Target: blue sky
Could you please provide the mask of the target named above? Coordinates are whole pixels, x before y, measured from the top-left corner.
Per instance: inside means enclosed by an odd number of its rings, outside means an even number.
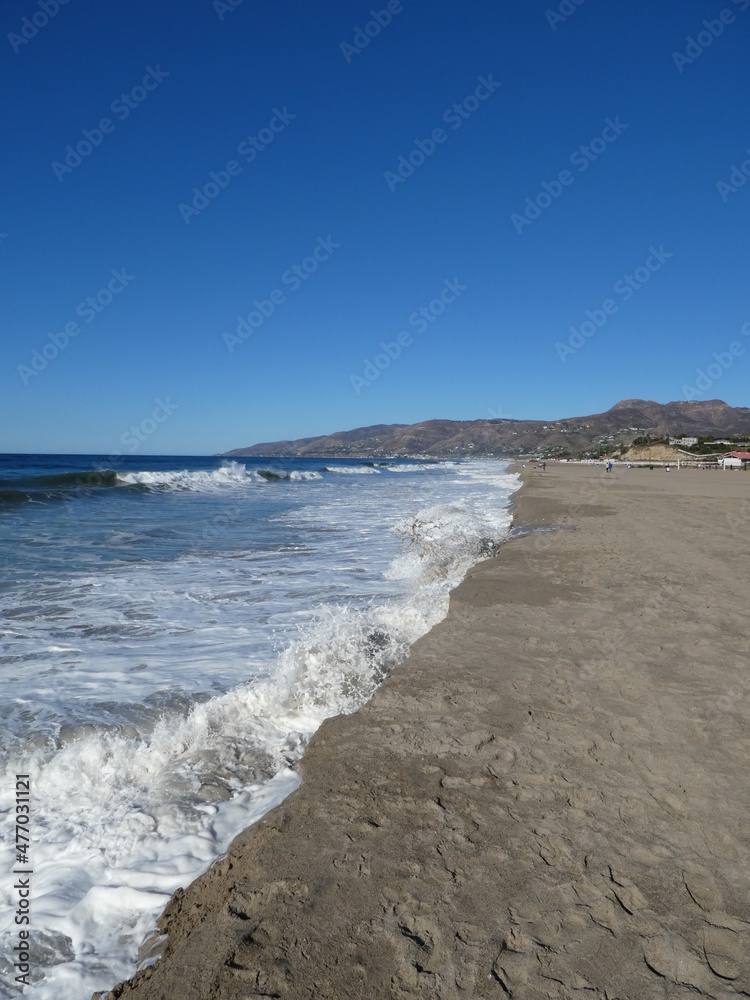
[[[550,418],[604,411],[621,398],[716,398],[747,406],[750,371],[750,220],[749,0],[522,3],[393,0],[389,3],[194,0],[100,4],[90,0],[10,0],[2,8],[0,50],[6,154],[1,161],[0,451],[130,453],[154,454],[209,454],[261,441],[307,436],[376,423],[489,417]]]

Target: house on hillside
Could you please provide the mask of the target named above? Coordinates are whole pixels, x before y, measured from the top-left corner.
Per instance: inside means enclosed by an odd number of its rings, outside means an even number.
[[[684,436],[679,438],[669,437],[669,442],[670,446],[676,446],[685,448],[689,448],[699,444],[699,438],[696,436]]]
[[[746,468],[750,467],[750,452],[733,451],[725,454],[719,461],[724,470],[736,468]]]

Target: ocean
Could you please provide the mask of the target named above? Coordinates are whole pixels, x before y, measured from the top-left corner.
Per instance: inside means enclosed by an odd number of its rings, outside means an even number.
[[[137,971],[139,948],[174,890],[189,883],[225,852],[233,837],[298,787],[297,763],[309,738],[326,717],[357,710],[418,638],[447,614],[450,591],[474,563],[495,553],[511,526],[509,499],[519,482],[503,462],[137,457],[119,459],[116,471],[105,456],[0,456],[0,755],[0,998],[23,994],[36,1000],[85,1000]]]

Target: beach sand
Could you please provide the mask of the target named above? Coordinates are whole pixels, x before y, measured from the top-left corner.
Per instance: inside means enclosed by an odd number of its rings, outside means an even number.
[[[548,464],[546,472],[527,466],[515,526],[558,529],[516,534],[493,559],[476,566],[452,595],[449,616],[421,640],[362,710],[326,722],[311,741],[301,766],[303,783],[282,805],[236,839],[227,857],[170,902],[160,924],[170,937],[162,960],[107,996],[155,1000],[390,997],[639,1000],[750,995],[750,679],[747,599],[750,592],[750,475],[741,472],[671,471]]]

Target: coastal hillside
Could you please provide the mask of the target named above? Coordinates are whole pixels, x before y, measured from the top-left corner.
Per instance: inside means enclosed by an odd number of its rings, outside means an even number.
[[[548,457],[575,457],[629,446],[639,437],[650,436],[654,438],[692,436],[735,437],[750,433],[750,408],[731,406],[720,400],[659,403],[650,400],[624,399],[604,413],[546,421],[503,418],[457,421],[436,419],[414,424],[382,424],[316,437],[260,443],[226,452],[227,456],[387,457],[417,455],[440,457],[510,457],[530,453],[541,453]]]

